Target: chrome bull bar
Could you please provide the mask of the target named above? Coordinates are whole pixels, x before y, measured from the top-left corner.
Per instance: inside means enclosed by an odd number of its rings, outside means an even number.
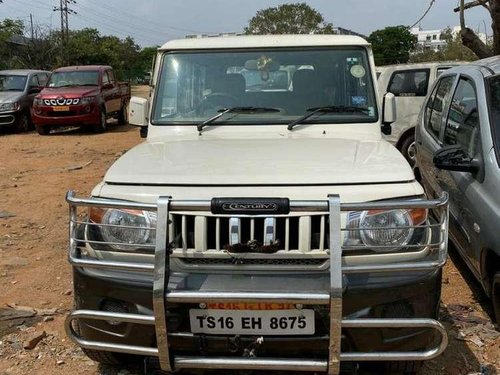
[[[68,192],[66,199],[70,206],[70,234],[69,261],[75,267],[108,269],[153,273],[153,316],[123,313],[83,310],[71,312],[66,321],[66,331],[71,340],[83,348],[158,357],[162,370],[169,371],[192,368],[208,369],[278,370],[309,371],[326,372],[330,374],[339,374],[341,361],[377,361],[426,360],[438,356],[445,350],[448,341],[445,329],[437,320],[429,319],[342,319],[342,273],[387,272],[410,270],[432,270],[444,266],[447,256],[448,218],[448,197],[445,192],[439,199],[431,200],[420,199],[342,204],[338,195],[332,195],[323,201],[290,201],[290,212],[327,212],[329,217],[329,256],[330,290],[308,293],[230,292],[167,290],[170,269],[168,217],[172,211],[210,212],[210,201],[173,200],[168,197],[160,197],[155,205],[96,198],[83,199],[75,197],[73,192]],[[329,355],[327,360],[267,358],[201,357],[172,356],[169,349],[169,338],[177,334],[167,332],[166,306],[169,302],[184,303],[205,303],[210,301],[227,302],[268,302],[325,305],[330,305]],[[440,209],[439,240],[436,259],[387,264],[342,265],[341,211],[404,209],[411,208]],[[77,206],[147,210],[157,212],[156,241],[154,252],[154,264],[145,264],[81,258],[77,248]],[[440,337],[439,345],[423,351],[407,352],[340,352],[341,328],[426,328],[436,330]],[[154,326],[158,347],[144,347],[86,340],[78,336],[72,324],[76,319],[97,320],[109,320]]]

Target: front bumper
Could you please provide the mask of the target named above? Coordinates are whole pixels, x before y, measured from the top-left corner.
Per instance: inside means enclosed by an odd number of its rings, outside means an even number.
[[[38,127],[49,126],[91,126],[99,123],[100,119],[100,111],[98,106],[92,104],[88,113],[85,109],[85,106],[77,105],[79,106],[69,106],[69,110],[64,112],[56,112],[52,111],[52,107],[36,107],[33,109],[32,116],[33,123]]]
[[[429,272],[399,273],[391,274],[347,275],[344,279],[342,316],[346,319],[409,319],[422,318],[437,319],[440,297],[441,269]],[[74,268],[75,306],[77,310],[121,312],[153,317],[152,282],[125,279],[123,275],[106,272],[95,272]],[[169,303],[167,298],[167,327],[170,335],[169,344],[173,354],[182,355],[198,354],[242,356],[245,350],[255,342],[255,336],[215,336],[190,333],[189,320],[189,308],[199,308],[199,303]],[[417,328],[402,328],[396,329],[387,326],[379,328],[342,328],[342,350],[359,352],[418,351],[430,346],[436,338],[433,329]],[[305,294],[316,286],[322,289],[328,288],[328,275],[280,275],[275,277],[252,275],[235,275],[183,274],[172,274],[171,278],[176,279],[176,285],[172,284],[168,288],[173,291],[177,285],[203,286],[187,290],[198,293],[219,288],[221,284],[232,285],[250,285],[253,290],[265,290],[277,296],[281,290],[269,290],[269,285],[286,285],[298,295]],[[316,317],[316,334],[309,336],[267,336],[257,350],[259,357],[289,356],[294,357],[299,356],[314,359],[323,358],[328,355],[328,306],[321,304],[309,304],[304,299],[303,308],[314,308]],[[115,325],[102,321],[82,319],[79,324],[80,336],[87,340],[137,346],[156,347],[155,326],[135,323],[127,323]],[[177,289],[181,293],[186,289]],[[315,298],[310,293],[310,300]]]
[[[401,202],[341,205],[338,197],[330,197],[326,206],[322,203],[296,202],[295,206],[306,211],[327,209],[329,226],[329,268],[322,272],[244,272],[236,274],[231,272],[177,272],[171,269],[167,248],[168,240],[169,211],[201,210],[211,202],[171,201],[167,198],[159,198],[157,206],[99,199],[78,199],[69,194],[67,199],[71,207],[71,225],[70,261],[74,267],[75,302],[77,310],[68,317],[66,326],[69,337],[83,348],[158,357],[162,369],[206,368],[256,370],[328,371],[331,375],[339,373],[340,361],[376,361],[425,360],[439,355],[447,345],[446,331],[436,320],[440,295],[441,268],[446,261],[447,225],[446,195],[435,201],[420,200]],[[345,265],[342,261],[340,210],[358,210],[361,206],[365,209],[382,209],[410,207],[441,208],[442,214],[439,224],[429,225],[429,230],[436,229],[437,237],[435,258],[392,264]],[[128,208],[157,209],[156,243],[154,264],[127,263],[109,260],[90,259],[78,254],[77,219],[76,209],[78,205]],[[305,308],[314,309],[316,332],[307,336],[265,336],[263,343],[250,336],[221,336],[192,334],[187,317],[189,310],[213,302],[278,303],[294,304],[297,309]],[[72,323],[76,320],[80,323],[78,335]]]

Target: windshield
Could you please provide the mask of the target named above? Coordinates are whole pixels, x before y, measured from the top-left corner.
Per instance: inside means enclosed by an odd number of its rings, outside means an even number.
[[[166,53],[163,58],[161,76],[155,99],[152,120],[153,124],[198,124],[217,114],[222,110],[237,107],[262,107],[279,109],[276,111],[245,111],[245,113],[232,113],[217,120],[217,124],[287,124],[307,114],[309,109],[328,106],[349,107],[358,107],[364,111],[336,111],[317,113],[307,119],[307,123],[375,122],[378,118],[377,110],[367,53],[364,48],[336,48],[256,50],[214,51],[194,53]]]
[[[61,72],[54,72],[51,76],[47,84],[48,87],[56,87],[79,86],[97,86],[99,82],[99,71],[63,71]]]
[[[494,146],[497,158],[499,164],[500,166],[500,75],[496,75],[489,79],[489,104],[491,120],[492,134],[494,142]]]
[[[0,92],[7,91],[24,91],[24,90],[26,84],[27,78],[26,76],[16,75],[0,75]]]

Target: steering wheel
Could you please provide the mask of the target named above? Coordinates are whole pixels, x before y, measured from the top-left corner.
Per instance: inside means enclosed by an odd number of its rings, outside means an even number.
[[[204,113],[207,109],[224,108],[231,108],[237,106],[239,102],[238,98],[228,93],[220,92],[214,92],[216,93],[211,93],[207,95],[200,101],[199,106],[199,111]]]

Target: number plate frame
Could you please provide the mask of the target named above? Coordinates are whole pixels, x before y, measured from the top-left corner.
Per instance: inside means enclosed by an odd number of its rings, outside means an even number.
[[[52,107],[52,110],[55,112],[70,111],[70,106],[56,106]]]
[[[315,323],[314,310],[310,309],[299,310],[295,309],[291,310],[226,310],[204,309],[190,309],[189,313],[191,330],[192,333],[198,333],[218,335],[232,335],[236,334],[249,335],[277,336],[292,335],[313,335],[315,332]]]

